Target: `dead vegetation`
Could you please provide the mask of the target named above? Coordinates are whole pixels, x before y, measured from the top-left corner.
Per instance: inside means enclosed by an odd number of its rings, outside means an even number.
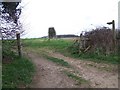
[[[93,29],[92,31],[86,32],[85,33],[80,35],[80,39],[76,41],[75,42],[73,47],[77,47],[75,48],[77,49],[75,53],[78,53],[85,52],[83,53],[87,52],[91,53],[95,53],[99,55],[100,54],[108,55],[111,54],[116,54],[112,51],[114,51],[113,42],[113,33],[111,29],[106,27],[101,27],[99,28]]]

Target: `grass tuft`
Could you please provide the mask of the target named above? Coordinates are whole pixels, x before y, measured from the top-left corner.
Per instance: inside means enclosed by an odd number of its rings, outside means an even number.
[[[46,58],[51,61],[59,65],[64,66],[69,68],[71,66],[67,63],[69,62],[67,62],[62,59],[57,58],[45,55],[44,54],[45,58]]]
[[[84,79],[83,78],[76,75],[70,72],[66,71],[63,72],[69,77],[75,80],[76,82],[77,80],[77,84],[81,85],[82,84],[88,83],[88,81]]]

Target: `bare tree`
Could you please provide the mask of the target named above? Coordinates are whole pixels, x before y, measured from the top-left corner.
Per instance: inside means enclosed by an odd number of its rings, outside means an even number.
[[[2,38],[1,36],[2,40],[2,45],[3,43],[2,51],[3,55],[3,59],[4,61],[6,57],[7,59],[9,55],[9,57],[10,58],[11,57],[12,60],[12,56],[10,56],[10,54],[13,53],[12,49],[13,45],[13,41],[15,40],[3,40],[6,39],[11,39],[16,37],[16,32],[19,31],[21,33],[23,33],[22,24],[21,22],[20,24],[19,17],[21,13],[21,7],[19,6],[19,2],[1,2],[0,5],[0,31]]]
[[[0,3],[0,32],[2,35],[2,39],[8,39],[15,38],[16,32],[16,31],[20,31],[21,34],[23,32],[22,27],[22,25],[19,20],[19,17],[21,13],[21,8],[19,7],[18,9],[19,2],[4,2]]]

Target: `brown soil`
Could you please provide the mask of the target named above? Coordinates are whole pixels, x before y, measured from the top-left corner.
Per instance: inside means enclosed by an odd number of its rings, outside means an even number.
[[[64,68],[61,66],[54,64],[56,63],[51,62],[46,59],[42,57],[42,55],[35,53],[32,52],[30,53],[26,51],[28,56],[32,59],[33,62],[36,66],[36,73],[33,79],[33,81],[30,86],[30,87],[42,88],[86,88],[90,87],[95,88],[118,88],[118,74],[117,70],[118,70],[117,66],[108,64],[97,63],[89,61],[86,61],[75,59],[68,57],[65,56],[59,53],[54,52],[50,50],[43,50],[43,52],[45,51],[47,55],[58,58],[60,58],[69,63],[72,67],[71,69],[65,68]],[[69,70],[67,71],[77,72],[78,75],[83,78],[90,82],[86,84],[77,85],[77,82],[74,80],[70,78],[62,72],[64,70]]]

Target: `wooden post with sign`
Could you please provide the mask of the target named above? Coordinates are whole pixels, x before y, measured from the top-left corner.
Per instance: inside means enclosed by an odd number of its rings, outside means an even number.
[[[115,25],[115,21],[113,19],[112,22],[108,22],[107,24],[109,25],[113,24],[112,25],[113,37],[112,36],[113,40],[113,52],[116,53],[116,36]]]
[[[21,51],[20,38],[20,33],[18,31],[16,34],[17,42],[18,54],[21,58]]]
[[[112,23],[113,35],[113,45],[114,53],[116,53],[116,38],[115,25],[115,21],[113,19]]]

